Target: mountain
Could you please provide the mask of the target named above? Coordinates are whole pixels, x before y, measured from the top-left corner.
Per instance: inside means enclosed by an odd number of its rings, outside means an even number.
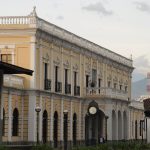
[[[131,94],[132,99],[136,99],[140,97],[140,96],[147,95],[148,95],[147,88],[146,90],[147,86],[147,78],[145,78],[143,79],[132,83],[132,89],[131,87],[132,92],[131,90],[132,96]]]

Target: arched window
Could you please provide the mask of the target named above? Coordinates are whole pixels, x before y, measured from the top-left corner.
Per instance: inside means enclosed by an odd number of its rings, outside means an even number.
[[[48,115],[46,109],[43,113],[43,143],[46,143],[47,141],[47,129],[48,119]]]
[[[13,112],[13,123],[12,132],[12,136],[18,136],[18,132],[19,122],[19,113],[17,108],[15,108]]]
[[[2,136],[6,135],[5,134],[5,109],[3,107],[3,121],[2,132]]]
[[[74,113],[73,118],[73,145],[76,145],[76,141],[77,131],[77,117],[76,113]]]
[[[54,131],[53,129],[54,134],[53,132],[54,140],[54,148],[57,148],[58,143],[57,145],[58,139],[58,115],[57,111],[55,111],[54,116],[54,125],[53,123],[54,127]]]

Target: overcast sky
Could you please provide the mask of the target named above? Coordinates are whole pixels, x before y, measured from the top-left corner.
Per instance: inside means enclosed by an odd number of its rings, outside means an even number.
[[[131,54],[134,61],[134,66],[136,69],[133,74],[133,80],[138,80],[145,77],[147,72],[150,71],[150,0],[24,0],[2,0],[0,7],[0,12],[1,16],[9,16],[14,15],[18,16],[27,15],[31,12],[35,5],[38,16],[65,29],[70,31],[74,33],[95,43],[107,48],[128,58],[130,58]]]

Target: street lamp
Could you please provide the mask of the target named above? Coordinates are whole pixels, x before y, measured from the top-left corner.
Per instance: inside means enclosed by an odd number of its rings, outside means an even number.
[[[65,110],[63,111],[64,115],[64,150],[67,150],[67,144],[68,132],[68,128],[67,124],[68,120],[68,110]]]
[[[39,144],[39,113],[41,110],[41,109],[38,105],[35,109],[35,110],[37,114],[37,144]]]

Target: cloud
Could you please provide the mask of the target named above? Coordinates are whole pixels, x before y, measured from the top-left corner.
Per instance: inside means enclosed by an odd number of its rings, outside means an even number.
[[[61,20],[65,19],[64,18],[64,17],[60,15],[61,16],[57,16],[56,19]]]
[[[142,2],[134,2],[134,4],[135,4],[137,9],[143,12],[147,12],[150,13],[150,5],[146,4],[148,3]]]
[[[148,55],[143,55],[137,58],[133,61],[135,68],[134,72],[133,73],[133,80],[138,80],[139,77],[139,80],[142,78],[146,77],[147,73],[150,72],[150,63]]]
[[[94,4],[90,4],[86,6],[83,6],[82,9],[89,11],[91,11],[96,12],[105,16],[109,16],[113,14],[113,11],[109,10],[107,10],[101,2],[98,2]]]

